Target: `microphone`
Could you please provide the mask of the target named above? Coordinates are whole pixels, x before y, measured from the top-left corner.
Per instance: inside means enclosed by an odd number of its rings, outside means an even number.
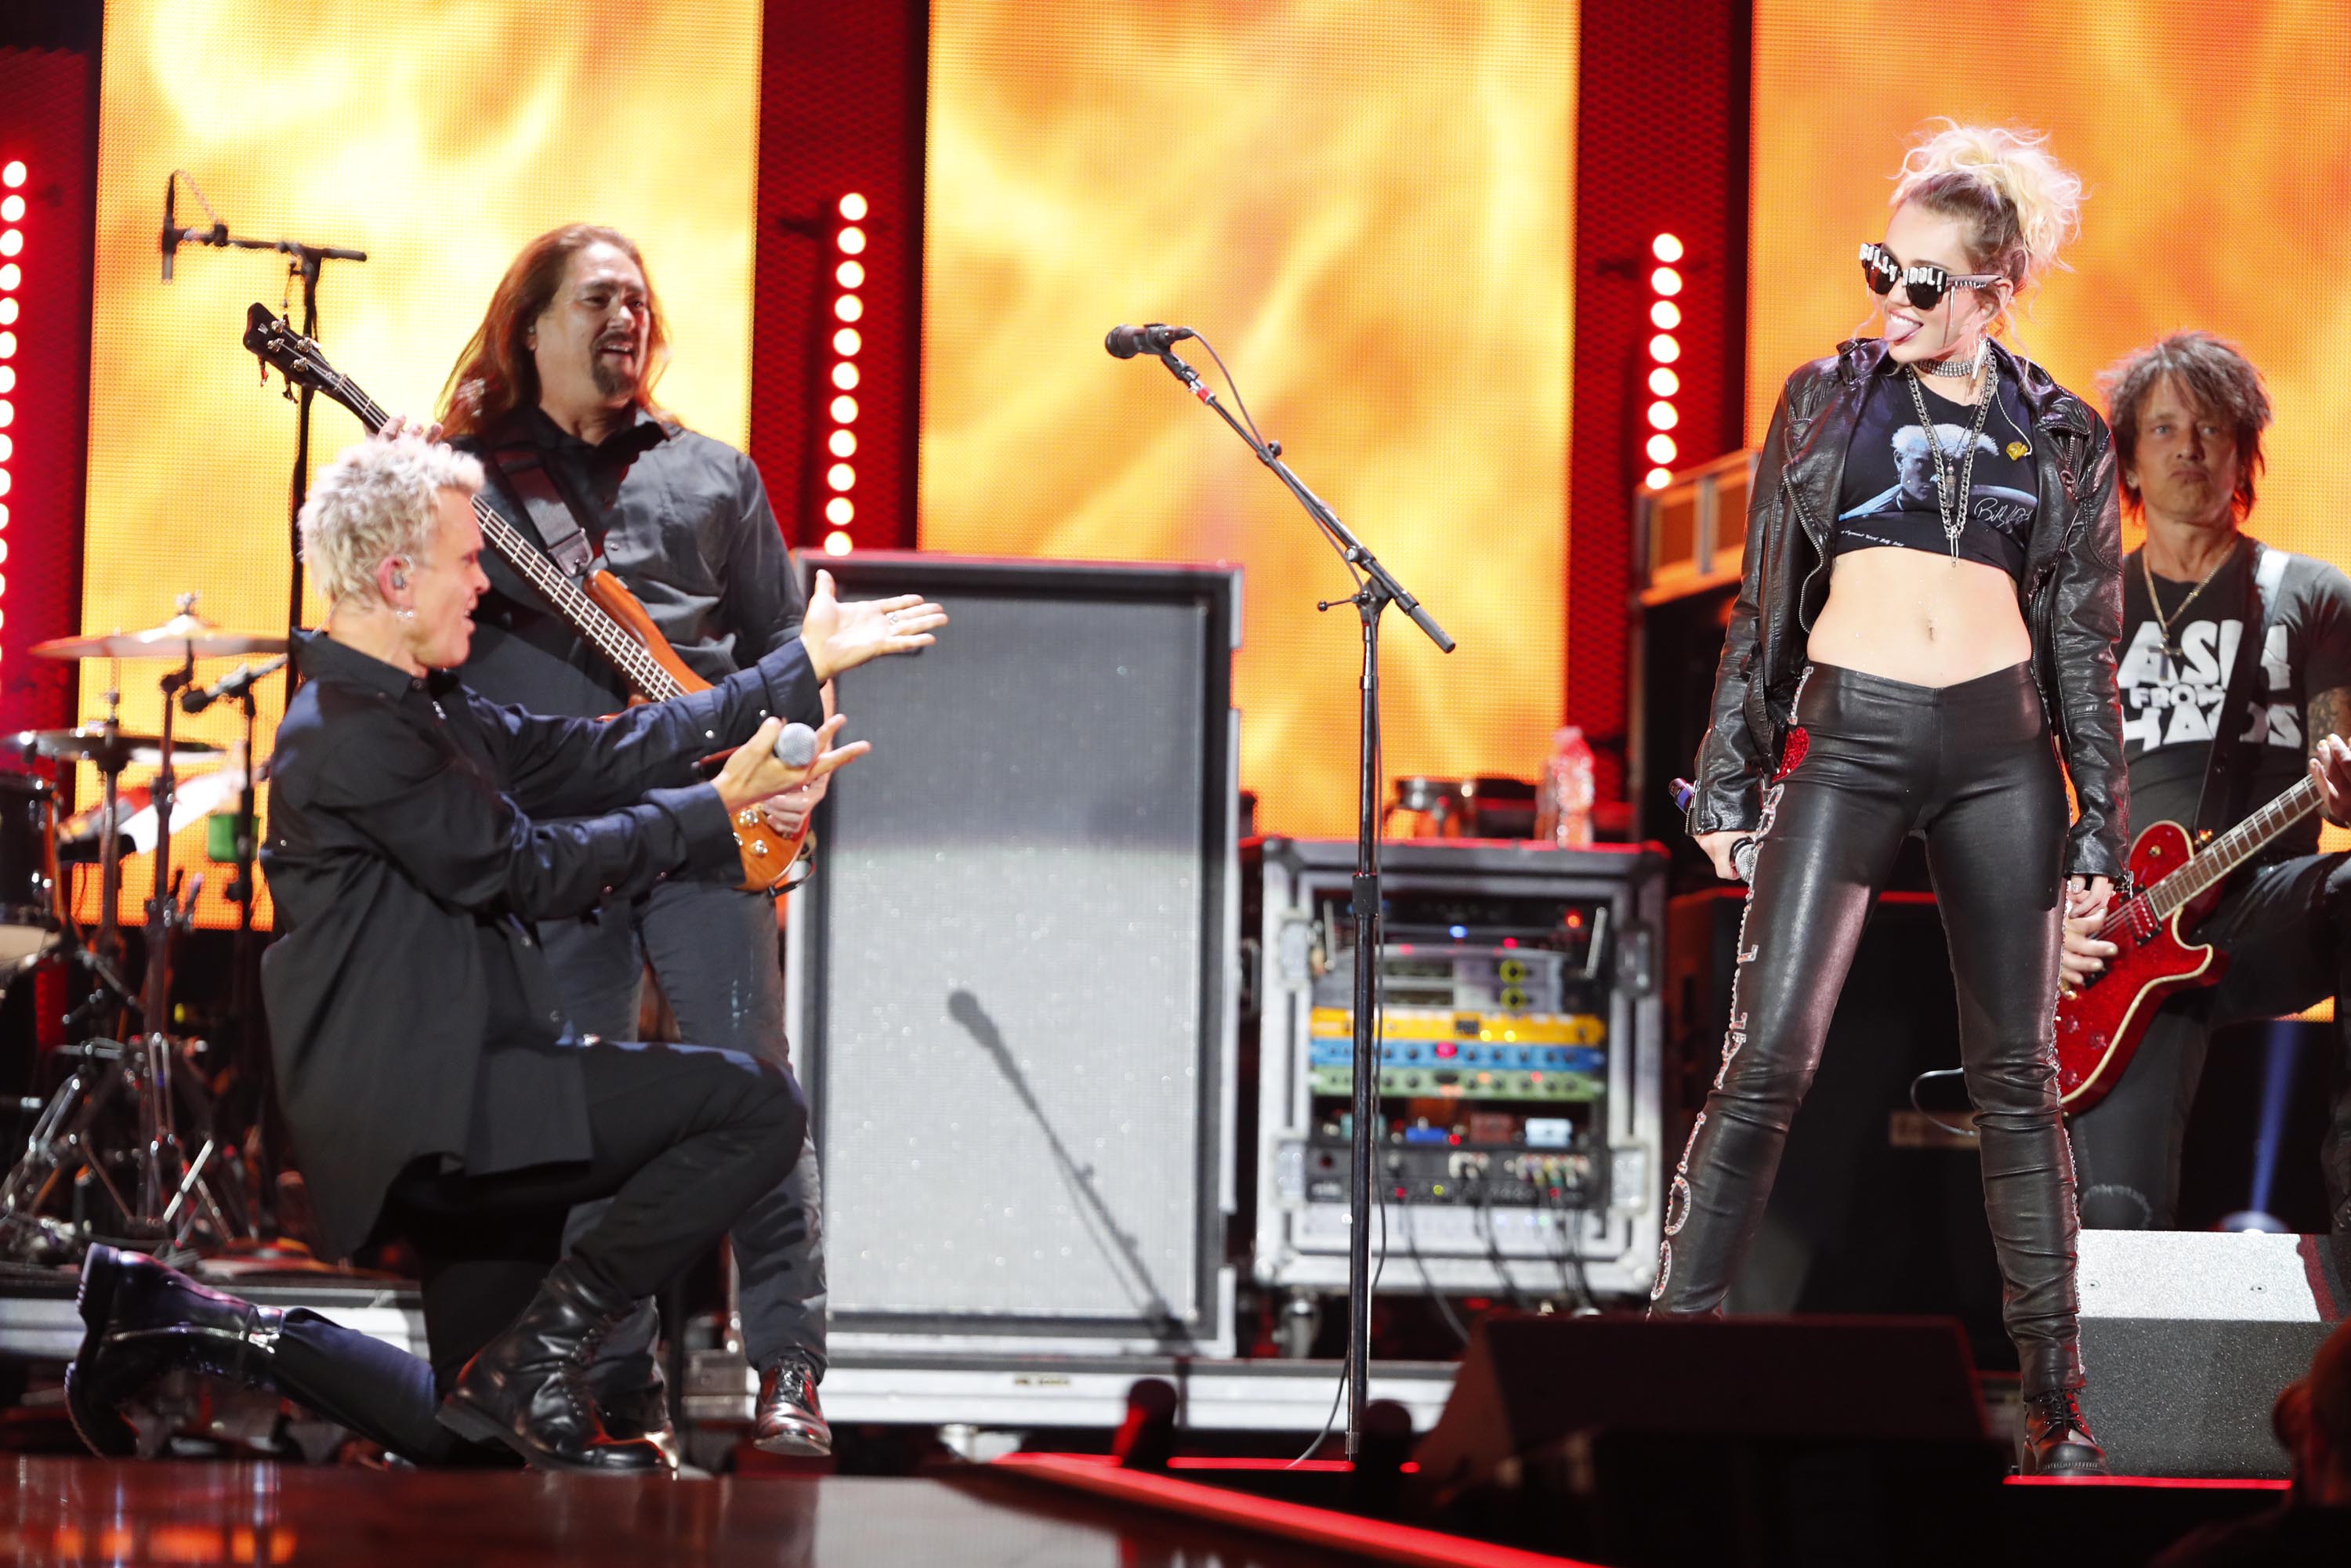
[[[1123,360],[1131,359],[1143,352],[1165,355],[1176,341],[1195,338],[1196,334],[1188,328],[1153,323],[1138,328],[1124,325],[1115,326],[1105,337],[1105,349],[1111,356]]]
[[[257,666],[242,664],[210,687],[200,690],[192,688],[183,692],[180,700],[183,711],[191,715],[202,713],[217,701],[243,697],[256,682],[284,667],[288,662],[287,655],[280,655]]]
[[[175,224],[174,201],[177,170],[168,175],[163,225],[159,240],[161,255],[161,282],[167,283],[172,281],[175,253],[180,241],[180,235]]]
[[[1732,841],[1730,858],[1740,881],[1751,883],[1754,867],[1761,841],[1755,836],[1742,836]],[[1696,786],[1687,779],[1676,778],[1668,784],[1669,792],[1677,810],[1687,814],[1696,792]]]
[[[818,739],[816,731],[805,724],[791,722],[785,725],[774,744],[774,754],[778,761],[795,768],[806,768],[813,765],[818,757]]]

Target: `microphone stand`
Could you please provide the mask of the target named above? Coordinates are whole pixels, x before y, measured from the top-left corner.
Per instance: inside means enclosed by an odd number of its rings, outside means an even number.
[[[182,244],[278,253],[288,256],[288,273],[301,279],[303,315],[301,336],[316,340],[318,334],[318,287],[324,261],[368,261],[366,251],[284,239],[260,239],[233,235],[190,179],[192,188],[214,221],[208,226],[174,227],[172,224],[172,184],[167,183],[166,224],[162,235],[167,259],[164,278],[170,278],[168,256]],[[297,447],[291,480],[288,521],[289,558],[292,563],[287,623],[289,639],[300,629],[304,582],[298,518],[306,498],[310,446],[313,391],[308,385],[287,393],[298,405]],[[299,671],[288,665],[289,688],[299,681]],[[185,176],[174,170],[172,181]]]
[[[1357,609],[1362,630],[1358,852],[1351,890],[1356,967],[1353,978],[1353,1105],[1350,1152],[1350,1220],[1346,1458],[1358,1458],[1367,1397],[1371,1295],[1370,1212],[1378,1099],[1381,936],[1380,845],[1381,828],[1379,637],[1382,613],[1392,602],[1447,653],[1457,644],[1325,503],[1302,483],[1282,460],[1280,442],[1260,441],[1253,430],[1228,412],[1189,365],[1169,349],[1158,358],[1200,402],[1217,413],[1291,493],[1333,546],[1358,581],[1357,592],[1343,600],[1317,602],[1319,612],[1351,603]]]

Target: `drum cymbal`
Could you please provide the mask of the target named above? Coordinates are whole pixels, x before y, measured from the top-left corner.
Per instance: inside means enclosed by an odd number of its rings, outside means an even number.
[[[162,759],[161,738],[126,732],[110,732],[102,726],[89,726],[68,729],[26,730],[6,737],[0,744],[29,756],[37,755],[56,761],[89,761],[107,770],[117,770],[127,766],[159,766]],[[175,737],[172,748],[175,758],[190,759],[217,755],[223,748],[213,744]]]
[[[52,640],[35,644],[30,651],[37,656],[54,659],[113,658],[118,659],[210,657],[286,653],[288,640],[282,634],[223,630],[193,612],[183,612],[161,625],[139,631]]]

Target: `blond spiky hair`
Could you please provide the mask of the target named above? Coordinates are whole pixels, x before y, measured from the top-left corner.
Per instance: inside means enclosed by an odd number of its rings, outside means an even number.
[[[444,488],[475,495],[486,481],[478,460],[411,434],[390,440],[372,438],[350,445],[318,476],[298,517],[303,559],[317,577],[319,591],[330,600],[366,603],[381,600],[374,575],[377,565],[396,556],[419,560],[430,554],[434,532],[436,495]]]
[[[2006,277],[2020,294],[2053,267],[2063,266],[2059,253],[2077,234],[2085,183],[2051,156],[2044,133],[2008,128],[1964,125],[1947,118],[1934,120],[1907,151],[1890,204],[1896,208],[1914,201],[1927,210],[1963,221],[1971,265]]]

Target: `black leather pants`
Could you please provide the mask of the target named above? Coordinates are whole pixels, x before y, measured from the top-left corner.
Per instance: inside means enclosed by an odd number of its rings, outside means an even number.
[[[1924,836],[1959,997],[1962,1064],[1977,1116],[1988,1217],[2004,1283],[2004,1322],[2021,1354],[2025,1393],[2078,1385],[2074,1176],[2055,1082],[2053,1029],[2068,799],[2029,665],[1936,689],[1819,664],[1802,686],[1783,779],[1770,789],[1738,957],[1723,1061],[1670,1187],[1653,1312],[1696,1314],[1718,1312],[1760,1225],[1791,1121],[1811,1081],[1865,922],[1907,834]]]

